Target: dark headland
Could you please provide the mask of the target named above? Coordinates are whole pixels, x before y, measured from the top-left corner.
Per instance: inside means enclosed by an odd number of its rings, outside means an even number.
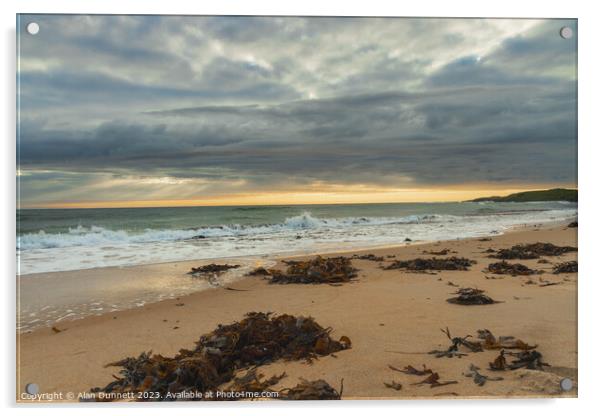
[[[577,189],[573,189],[555,188],[555,189],[528,191],[518,193],[514,193],[506,196],[496,196],[477,198],[467,202],[524,202],[549,201],[559,201],[578,202],[578,193]]]

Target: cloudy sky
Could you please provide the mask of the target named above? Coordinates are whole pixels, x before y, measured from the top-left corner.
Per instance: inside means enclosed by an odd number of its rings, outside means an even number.
[[[21,15],[19,34],[19,176],[22,207],[58,207],[347,202],[374,202],[451,200],[523,189],[539,189],[552,186],[576,186],[576,22],[557,20],[202,17]],[[570,41],[558,36],[561,26],[571,26],[575,35]],[[24,26],[33,20],[41,25],[38,35],[28,35]]]

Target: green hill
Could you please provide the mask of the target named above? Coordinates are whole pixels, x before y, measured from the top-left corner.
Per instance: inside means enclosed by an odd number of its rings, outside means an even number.
[[[578,191],[575,189],[571,189],[555,188],[555,189],[531,191],[516,193],[505,196],[497,196],[478,198],[468,202],[480,202],[484,201],[499,202],[523,202],[546,201],[561,201],[578,202]]]

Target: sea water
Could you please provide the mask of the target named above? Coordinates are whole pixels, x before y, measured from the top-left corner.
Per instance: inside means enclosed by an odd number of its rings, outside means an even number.
[[[189,207],[91,209],[22,209],[17,211],[17,248],[18,274],[23,275],[38,273],[85,269],[109,266],[125,266],[176,261],[242,257],[294,253],[312,253],[401,244],[407,239],[426,242],[497,234],[517,225],[543,223],[571,219],[577,215],[576,203],[560,202],[500,203],[492,202],[464,202],[460,203],[415,203],[263,206]]]

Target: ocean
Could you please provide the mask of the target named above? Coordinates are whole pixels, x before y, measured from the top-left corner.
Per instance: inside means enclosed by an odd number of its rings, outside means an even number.
[[[125,266],[176,261],[258,256],[276,254],[323,252],[401,244],[407,239],[417,242],[463,238],[499,234],[513,226],[566,220],[577,216],[576,203],[559,202],[499,203],[493,202],[403,203],[381,204],[258,206],[144,208],[88,209],[22,209],[17,211],[17,250],[18,272],[21,276],[39,273],[86,269],[110,266]]]

